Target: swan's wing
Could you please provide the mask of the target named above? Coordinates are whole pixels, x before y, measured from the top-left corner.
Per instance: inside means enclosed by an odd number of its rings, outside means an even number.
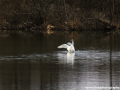
[[[73,44],[70,42],[68,42],[67,45],[70,46]]]
[[[59,48],[67,48],[69,46],[67,44],[63,44],[59,46],[57,47]]]

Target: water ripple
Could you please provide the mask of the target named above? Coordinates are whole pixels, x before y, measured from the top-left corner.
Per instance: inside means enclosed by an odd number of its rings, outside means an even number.
[[[66,52],[68,51],[57,51],[48,53],[40,54],[19,54],[15,56],[4,56],[0,55],[0,60],[25,60],[29,59],[32,60],[30,59],[35,60],[44,59],[48,60],[47,59],[51,60],[51,59],[66,60],[68,57],[70,60],[72,54],[68,55],[70,54]],[[74,55],[73,54],[74,58],[72,59],[77,60],[87,60],[85,59],[94,60],[105,60],[110,58],[110,52],[108,51],[103,51],[93,50],[90,50],[86,51],[76,51]],[[112,55],[112,59],[116,59],[120,58],[120,52],[113,52]]]

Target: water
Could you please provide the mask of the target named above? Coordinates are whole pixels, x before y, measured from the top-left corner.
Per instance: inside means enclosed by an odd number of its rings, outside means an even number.
[[[116,90],[120,89],[120,47],[119,49],[120,43],[119,44],[120,35],[118,34],[114,34],[99,32],[70,32],[72,33],[66,32],[55,32],[51,34],[43,33],[36,34],[33,36],[29,35],[25,36],[11,36],[5,37],[1,36],[0,39],[0,90]],[[57,47],[61,44],[66,43],[72,38],[73,38],[75,43],[75,49],[76,49],[75,53],[69,53],[64,49],[57,49]],[[109,87],[114,87],[117,89],[112,89]],[[101,87],[102,89],[99,88]]]

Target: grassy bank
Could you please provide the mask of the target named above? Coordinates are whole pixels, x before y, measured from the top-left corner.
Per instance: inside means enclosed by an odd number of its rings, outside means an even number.
[[[77,0],[76,1],[72,0],[57,0],[59,1],[51,0],[27,0],[18,1],[14,0],[0,0],[0,24],[0,29],[3,30],[45,30],[48,24],[50,24],[54,25],[56,30],[105,30],[110,29],[108,30],[115,29],[119,29],[120,27],[120,9],[119,4],[120,6],[120,1],[118,0],[115,1],[117,2],[114,2],[114,8],[111,9],[112,6],[113,8],[113,3],[111,3],[111,0],[105,0],[107,1],[102,0],[100,1],[92,0],[87,1]]]

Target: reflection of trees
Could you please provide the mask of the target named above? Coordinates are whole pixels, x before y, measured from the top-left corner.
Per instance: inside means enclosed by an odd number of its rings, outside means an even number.
[[[67,32],[69,33],[67,34],[70,39],[78,40],[80,37],[80,33],[76,31],[69,31],[71,32]],[[79,37],[79,38],[78,39],[78,37]]]
[[[0,70],[0,77],[1,75],[0,80],[0,88],[6,90],[12,89],[13,90],[17,89],[18,90],[22,88],[24,90],[28,90],[30,85],[30,70],[29,63],[22,63],[21,61],[21,63],[17,61],[12,61],[13,60],[9,61],[5,61],[1,62],[0,67],[1,67]]]

